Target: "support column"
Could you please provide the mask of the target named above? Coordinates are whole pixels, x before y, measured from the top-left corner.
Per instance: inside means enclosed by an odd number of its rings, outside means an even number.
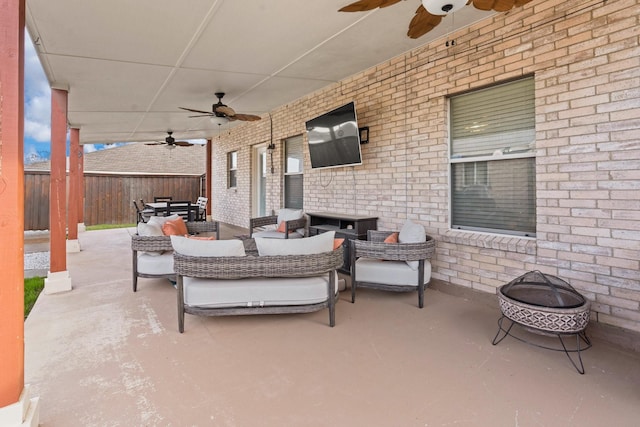
[[[84,175],[84,149],[82,145],[79,145],[78,166],[78,184],[79,188],[78,209],[77,211],[78,215],[78,222],[77,229],[79,233],[86,231],[86,228],[84,222],[84,202],[85,198]]]
[[[0,245],[0,270],[2,274],[0,287],[0,426],[37,426],[39,419],[38,398],[29,398],[29,388],[24,383],[24,220],[24,168],[23,151],[24,123],[24,44],[25,0],[5,0],[0,3],[0,207],[0,234],[2,238]]]
[[[68,91],[59,89],[51,89],[51,169],[49,230],[50,228],[50,270],[45,280],[44,293],[50,294],[72,290],[70,275],[66,269],[66,202],[66,145],[67,123],[67,101]]]
[[[81,248],[78,239],[78,216],[79,204],[78,199],[82,197],[82,190],[79,181],[79,175],[83,172],[79,170],[79,158],[83,155],[79,143],[79,128],[70,128],[69,171],[69,187],[68,210],[68,235],[66,243],[66,247],[67,253],[75,253],[80,252]]]
[[[206,208],[207,216],[206,220],[211,222],[212,218],[212,139],[207,139],[206,152],[206,174],[205,178],[206,184],[206,191],[207,203]]]

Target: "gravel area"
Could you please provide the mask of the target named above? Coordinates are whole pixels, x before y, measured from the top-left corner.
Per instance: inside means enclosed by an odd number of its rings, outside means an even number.
[[[41,277],[46,277],[48,273],[49,267],[49,251],[45,252],[40,252],[26,253],[24,256],[24,271],[25,269],[24,277],[26,278],[38,276]]]

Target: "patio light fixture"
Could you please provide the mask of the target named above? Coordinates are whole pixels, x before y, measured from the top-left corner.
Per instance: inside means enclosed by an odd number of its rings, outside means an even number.
[[[450,14],[459,10],[467,4],[467,0],[421,0],[424,7],[430,14],[435,15],[441,16]]]
[[[270,161],[271,165],[270,169],[272,175],[274,172],[273,155],[276,147],[272,140],[267,147],[267,151],[270,156]]]

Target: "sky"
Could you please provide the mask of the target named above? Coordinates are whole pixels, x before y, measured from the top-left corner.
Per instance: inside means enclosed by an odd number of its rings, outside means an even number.
[[[51,132],[50,121],[51,112],[50,87],[48,81],[38,58],[30,37],[25,33],[25,84],[24,92],[25,96],[24,145],[24,157],[28,161],[48,159],[50,155],[50,136]],[[88,144],[83,146],[85,152],[90,152],[122,145],[118,144],[105,145],[99,144]]]
[[[31,40],[25,29],[25,86],[24,91],[25,97],[24,120],[24,154],[26,163],[49,159],[50,153],[50,121],[51,113],[50,86]],[[120,146],[124,143],[114,144],[83,144],[84,153]],[[191,140],[195,143],[205,143],[205,140]],[[68,152],[68,140],[67,142],[67,154]]]

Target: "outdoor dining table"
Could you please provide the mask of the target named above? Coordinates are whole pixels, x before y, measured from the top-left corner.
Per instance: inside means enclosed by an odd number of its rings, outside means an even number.
[[[164,215],[167,209],[167,202],[149,202],[145,203],[145,208],[149,208],[154,210],[154,215]],[[184,203],[179,203],[181,204],[172,204],[172,207],[178,207],[179,209],[182,208],[186,210],[188,204]]]

